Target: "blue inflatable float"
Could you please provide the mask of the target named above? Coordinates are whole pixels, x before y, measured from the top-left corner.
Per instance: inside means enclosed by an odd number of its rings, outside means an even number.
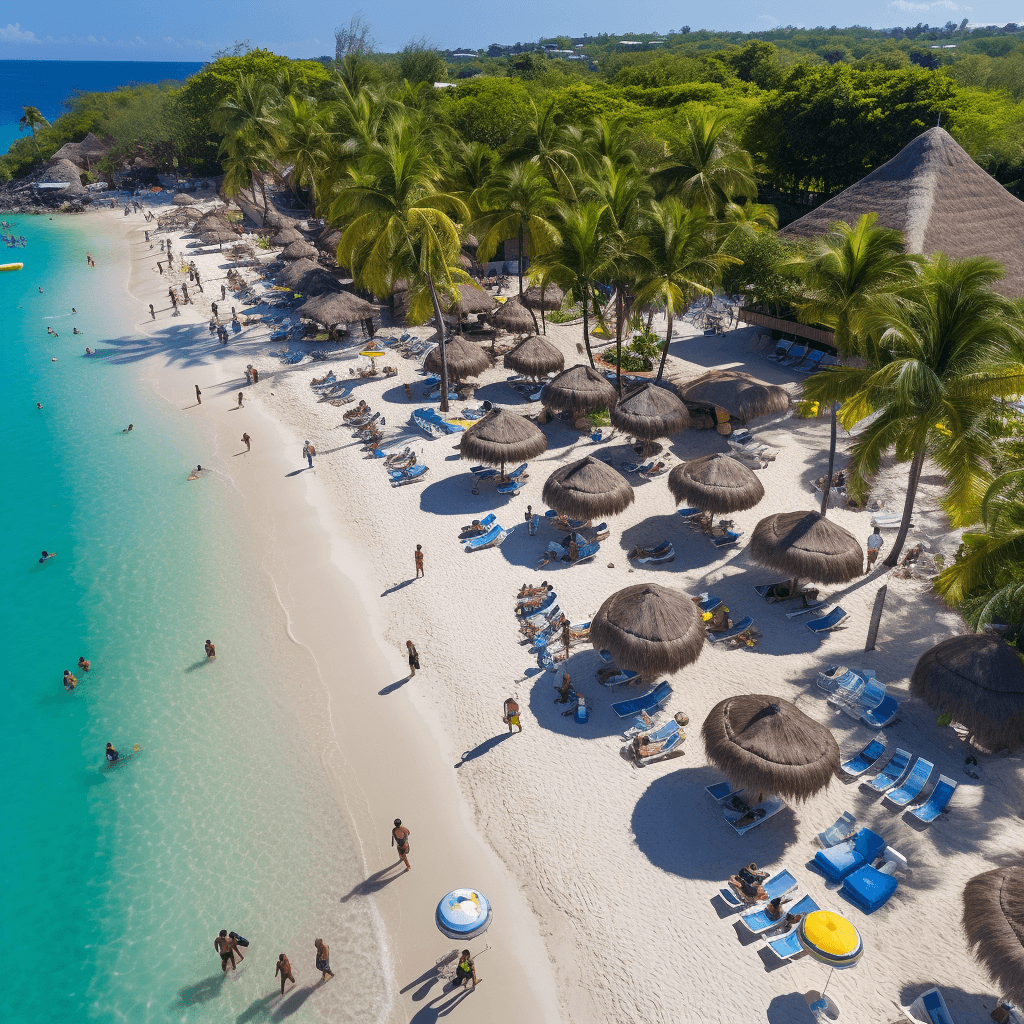
[[[492,917],[491,907],[486,897],[474,889],[460,888],[449,893],[439,902],[435,916],[435,922],[439,930],[447,937],[453,939],[468,939],[481,934],[489,927]]]

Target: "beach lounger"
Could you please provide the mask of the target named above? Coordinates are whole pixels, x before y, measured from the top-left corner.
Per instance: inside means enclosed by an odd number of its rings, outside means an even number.
[[[813,632],[819,634],[828,632],[836,628],[848,618],[848,614],[844,610],[837,606],[826,615],[815,618],[804,624]]]
[[[903,1008],[904,1015],[917,1024],[954,1024],[951,1016],[939,989],[934,987],[924,992],[916,999],[909,1009]]]
[[[751,616],[747,616],[726,630],[717,632],[706,631],[707,639],[713,644],[738,637],[749,630],[753,625],[753,620]]]
[[[869,865],[865,865],[847,876],[839,890],[840,895],[866,914],[870,914],[881,908],[895,892],[898,886],[898,879]]]
[[[417,464],[403,470],[390,471],[391,487],[397,487],[412,483],[422,478],[427,471],[428,467],[421,464]]]
[[[877,512],[872,514],[871,519],[871,523],[872,527],[878,527],[881,529],[898,529],[902,523],[902,514],[896,513]]]
[[[667,467],[662,463],[660,467],[657,462],[648,467],[642,467],[637,470],[637,474],[644,479],[652,479],[661,475],[667,472]]]
[[[813,350],[807,360],[800,365],[799,370],[800,373],[813,373],[820,365],[826,353],[821,350]]]
[[[621,685],[627,685],[643,681],[638,672],[621,669],[614,674],[604,677],[599,677],[599,681],[602,685],[612,688]]]
[[[516,614],[522,617],[527,618],[534,616],[550,607],[557,598],[557,594],[554,590],[550,589],[545,593],[532,598],[518,605],[516,609]],[[487,524],[487,530],[491,528],[495,517],[493,515],[489,517],[492,523]]]
[[[667,540],[652,549],[634,548],[628,557],[642,564],[659,564],[674,561],[675,557],[674,546]]]
[[[852,758],[841,764],[842,771],[853,777],[859,777],[884,754],[886,743],[879,739],[873,740]]]
[[[900,807],[905,807],[918,797],[927,783],[934,766],[931,762],[919,757],[913,766],[909,774],[901,785],[886,792],[884,799],[888,800]]]
[[[667,759],[678,756],[684,753],[682,746],[686,735],[680,731],[677,726],[676,732],[670,737],[659,751],[645,757],[634,758],[633,762],[635,767],[643,767]]]
[[[769,876],[762,884],[769,900],[786,894],[797,885],[797,880],[788,870],[783,868]],[[730,884],[718,890],[724,902],[733,909],[763,905],[746,901],[733,889]],[[706,788],[706,791],[719,806],[722,801],[738,795],[744,791],[732,791],[731,784],[726,781]],[[720,795],[724,787],[725,795]]]
[[[656,464],[654,460],[645,463],[641,462],[637,463],[633,462],[628,462],[622,463],[622,468],[628,473],[633,474],[637,474],[643,471],[649,472]]]
[[[673,692],[667,681],[662,681],[645,694],[612,704],[611,708],[616,715],[621,718],[634,717],[643,711],[650,713],[664,703]]]
[[[862,782],[879,792],[885,792],[895,786],[907,770],[912,756],[910,752],[898,747],[892,758],[875,777]]]
[[[772,920],[767,914],[765,906],[751,908],[739,915],[739,922],[748,932],[757,935],[779,926],[785,923],[785,913],[781,919]],[[804,915],[821,909],[810,895],[805,895],[801,899],[791,906],[786,908],[786,913]]]
[[[784,961],[792,958],[804,951],[804,947],[800,944],[798,936],[798,928],[795,927],[788,932],[778,938],[766,939],[766,944],[779,959]]]
[[[808,599],[814,600],[819,592],[817,588],[809,587],[793,592],[789,590],[788,581],[780,581],[771,584],[756,586],[754,588],[758,595],[768,603],[778,603],[801,598],[806,606]]]
[[[461,534],[470,534],[474,535],[484,533],[489,529],[496,519],[495,513],[490,513],[482,519],[462,527]]]
[[[688,520],[701,517],[705,514],[703,510],[688,507],[677,510],[677,514],[685,520]]]
[[[464,550],[468,552],[481,550],[494,545],[499,545],[505,538],[506,534],[500,524],[496,524],[484,534],[478,537],[472,538],[466,543]]]
[[[808,350],[806,346],[798,344],[791,350],[789,355],[786,359],[781,361],[781,364],[791,368],[800,364],[808,356]]]
[[[710,536],[711,543],[717,548],[722,548],[731,546],[738,543],[743,531],[737,531],[727,530],[720,536]]]
[[[781,362],[789,356],[796,342],[795,341],[787,344],[777,346],[774,352],[767,357],[770,361]]]
[[[820,850],[815,853],[813,864],[827,879],[836,882],[841,881],[858,869],[875,861],[882,853],[886,846],[885,840],[875,832],[865,828],[860,830],[852,839],[825,850]]]
[[[854,699],[865,689],[869,677],[866,672],[851,669],[845,666],[838,666],[832,665],[821,671],[817,677],[817,686],[829,694],[840,694],[849,699]]]
[[[856,833],[856,817],[846,810],[834,823],[818,835],[818,842],[824,850],[837,846],[853,837]]]
[[[510,480],[496,485],[496,492],[501,494],[514,496],[518,495],[521,484],[519,480]]]
[[[890,695],[886,695],[880,703],[874,708],[866,711],[859,716],[861,721],[870,727],[881,728],[890,724],[898,712],[900,706],[898,701]]]
[[[922,804],[908,809],[908,813],[912,814],[924,823],[930,823],[936,819],[940,813],[944,811],[957,787],[957,782],[941,774],[938,781],[927,800]]]

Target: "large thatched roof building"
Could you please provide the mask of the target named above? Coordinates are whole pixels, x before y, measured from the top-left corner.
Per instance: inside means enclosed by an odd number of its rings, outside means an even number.
[[[935,126],[916,138],[891,159],[855,184],[781,230],[779,235],[797,238],[823,235],[832,222],[844,221],[852,225],[865,213],[877,212],[879,225],[903,231],[907,252],[929,254],[940,251],[956,259],[981,255],[1000,261],[1007,275],[993,287],[1009,297],[1024,296],[1024,205],[981,168],[944,129]]]

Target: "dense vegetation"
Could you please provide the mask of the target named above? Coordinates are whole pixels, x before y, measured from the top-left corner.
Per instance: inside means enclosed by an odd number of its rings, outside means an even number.
[[[1024,168],[1024,106],[1011,74],[1024,49],[1014,32],[982,38],[952,26],[936,38],[957,38],[957,51],[937,50],[934,68],[913,57],[929,34],[908,30],[900,37],[850,29],[860,38],[836,44],[837,33],[781,31],[775,41],[678,32],[653,51],[623,54],[609,40],[593,69],[532,51],[487,57],[490,71],[441,90],[432,84],[452,69],[443,55],[417,44],[394,56],[350,51],[339,60],[291,61],[261,50],[220,57],[186,82],[78,96],[52,127],[25,112],[32,135],[15,144],[0,169],[20,174],[67,142],[91,130],[115,143],[106,172],[137,156],[161,168],[224,174],[223,189],[229,196],[244,189],[266,202],[265,183],[280,180],[342,234],[337,255],[361,287],[384,298],[406,289],[411,317],[438,320],[468,276],[460,264],[461,246],[471,232],[479,239],[478,258],[486,262],[506,243],[531,257],[527,283],[558,284],[581,314],[588,357],[593,325],[614,334],[616,366],[638,358],[665,365],[668,342],[650,344],[641,318],[655,307],[667,312],[669,340],[674,320],[695,297],[718,289],[749,294],[832,330],[842,352],[859,364],[815,375],[805,385],[811,399],[833,404],[835,418],[848,426],[879,414],[853,446],[848,475],[852,492],[864,493],[886,452],[911,465],[904,526],[886,562],[896,562],[910,521],[923,460],[933,458],[949,479],[943,506],[954,525],[968,528],[964,554],[939,577],[938,588],[978,626],[997,615],[1024,620],[1024,526],[1020,521],[1021,454],[1010,439],[1020,434],[1021,415],[1008,401],[1024,393],[1024,310],[990,291],[1001,269],[989,261],[907,257],[899,237],[866,220],[804,247],[777,238],[775,206],[792,207],[848,186],[939,119],[980,163],[1018,191]]]

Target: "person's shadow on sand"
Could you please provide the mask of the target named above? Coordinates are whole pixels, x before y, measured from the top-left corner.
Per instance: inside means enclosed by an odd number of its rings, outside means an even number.
[[[397,690],[410,681],[411,677],[407,676],[382,688],[378,693],[378,695],[385,696]]]
[[[409,1024],[432,1024],[440,1018],[448,1015],[465,999],[470,995],[471,989],[463,990],[459,989],[454,995],[451,991],[441,993],[418,1011],[411,1020]]]
[[[240,1014],[236,1018],[236,1024],[255,1024],[260,1021],[270,1021],[273,1000],[279,995],[279,991],[275,989],[266,995],[255,1000]]]
[[[488,752],[503,741],[510,738],[514,734],[505,732],[488,738],[470,750],[463,752],[461,761],[453,766],[457,769],[467,762],[479,757]]]
[[[379,870],[357,884],[344,896],[340,898],[340,903],[346,903],[358,897],[371,895],[380,891],[393,881],[406,873],[403,862],[399,859],[396,863]],[[402,869],[396,872],[398,868]]]
[[[415,582],[415,577],[405,580],[389,588],[382,593],[380,597],[385,597],[402,589]]]
[[[180,1002],[175,1004],[173,1009],[178,1010],[182,1005],[187,1006],[200,1005],[218,997],[225,982],[227,976],[225,972],[219,972],[192,985],[179,989],[178,994]]]

